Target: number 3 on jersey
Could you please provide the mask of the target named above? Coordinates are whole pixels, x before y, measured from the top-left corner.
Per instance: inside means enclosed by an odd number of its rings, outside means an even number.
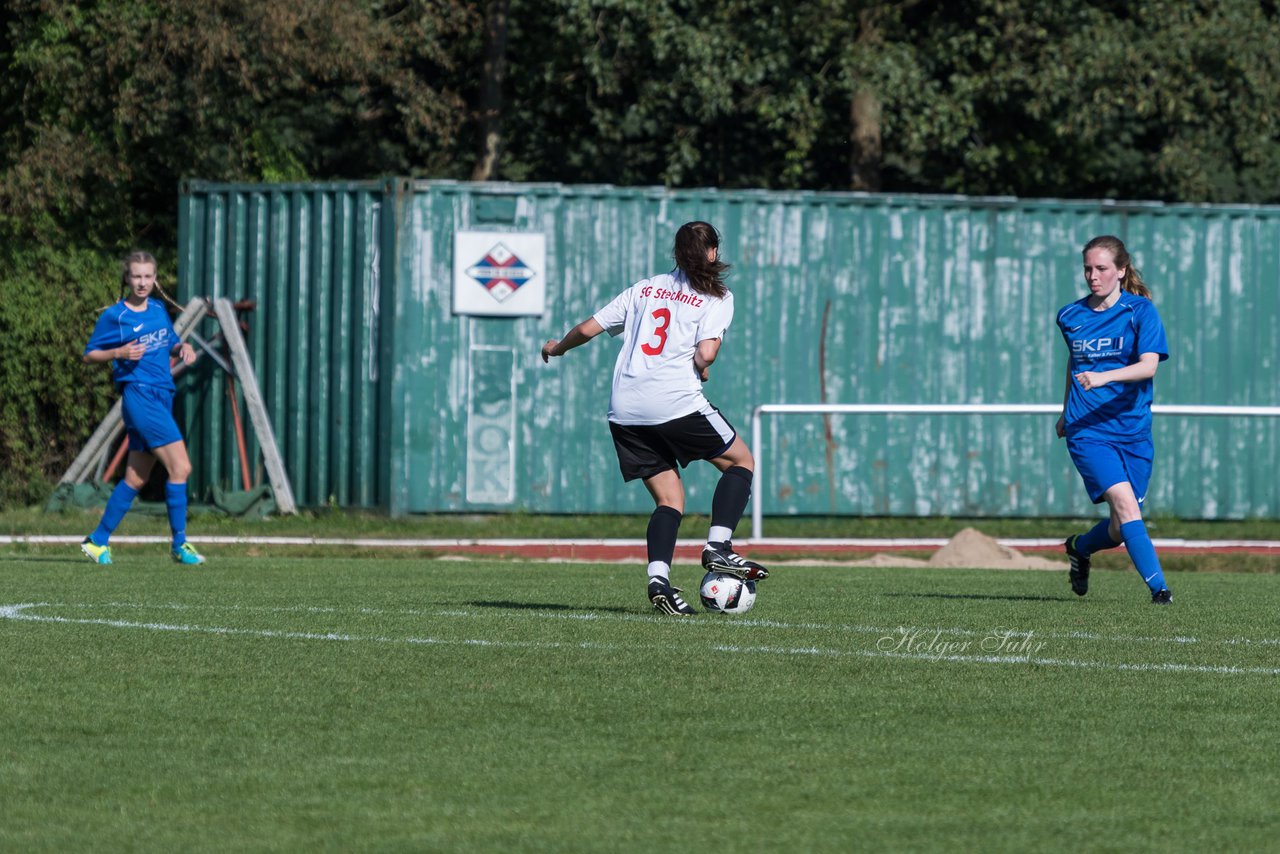
[[[660,354],[664,348],[667,341],[667,330],[671,322],[671,314],[669,309],[661,308],[652,312],[652,316],[659,321],[659,325],[655,327],[652,334],[657,338],[657,344],[653,345],[648,343],[642,344],[641,349],[644,354],[651,356]]]

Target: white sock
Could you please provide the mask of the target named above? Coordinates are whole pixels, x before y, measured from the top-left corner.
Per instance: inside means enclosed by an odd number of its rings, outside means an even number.
[[[731,541],[732,533],[732,529],[722,526],[712,526],[709,531],[708,538],[708,543],[727,542]]]
[[[664,579],[669,578],[670,568],[667,563],[659,561],[653,561],[648,566],[648,574],[649,578],[660,577]]]

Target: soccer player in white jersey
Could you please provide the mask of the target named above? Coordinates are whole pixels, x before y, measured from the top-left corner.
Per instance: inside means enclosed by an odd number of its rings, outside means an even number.
[[[1170,605],[1172,598],[1141,514],[1151,475],[1154,452],[1151,431],[1151,409],[1155,373],[1160,362],[1169,358],[1165,330],[1140,273],[1135,267],[1122,241],[1112,235],[1092,239],[1083,249],[1083,270],[1089,295],[1060,309],[1056,320],[1069,351],[1063,412],[1056,424],[1057,435],[1066,439],[1068,449],[1093,503],[1107,502],[1111,513],[1086,533],[1071,536],[1065,542],[1071,588],[1080,597],[1087,593],[1092,554],[1124,544],[1131,560],[1148,587],[1154,604]]]
[[[713,496],[711,523],[701,565],[754,582],[768,577],[767,569],[734,553],[730,537],[748,505],[755,463],[750,449],[702,390],[734,312],[733,297],[723,281],[729,266],[718,259],[719,235],[711,224],[699,221],[683,224],[676,234],[673,251],[675,270],[637,282],[559,340],[548,340],[540,350],[545,363],[607,331],[624,339],[615,367],[608,417],[624,481],[642,479],[657,505],[648,525],[648,596],[655,609],[664,614],[687,615],[695,613],[668,580],[686,497],[678,469],[697,459],[707,459],[722,472]]]

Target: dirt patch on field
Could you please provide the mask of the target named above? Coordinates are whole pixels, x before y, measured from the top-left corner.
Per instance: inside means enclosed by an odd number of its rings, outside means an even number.
[[[909,567],[936,567],[1061,570],[1068,566],[1065,562],[1025,555],[972,528],[966,528],[957,533],[950,541],[926,560],[885,554],[877,554],[865,560],[849,562],[853,566],[886,567],[892,566]]]

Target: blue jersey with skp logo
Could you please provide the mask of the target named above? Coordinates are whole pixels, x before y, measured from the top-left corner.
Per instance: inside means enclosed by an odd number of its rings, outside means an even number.
[[[102,313],[84,350],[85,355],[94,350],[111,350],[135,341],[141,342],[146,348],[144,355],[137,361],[118,359],[112,361],[112,376],[116,384],[136,382],[175,390],[170,367],[171,351],[179,342],[168,313],[158,300],[148,299],[145,309],[139,311],[133,310],[122,300]]]
[[[1157,353],[1161,361],[1168,358],[1166,334],[1158,313],[1150,300],[1122,291],[1116,303],[1105,311],[1097,312],[1088,307],[1088,296],[1066,306],[1058,312],[1057,323],[1070,352],[1070,370],[1073,375],[1084,371],[1103,372],[1135,364],[1142,353]],[[1113,382],[1101,387],[1085,390],[1073,379],[1069,384],[1064,414],[1066,434],[1069,438],[1109,440],[1150,436],[1154,378],[1136,382]]]

